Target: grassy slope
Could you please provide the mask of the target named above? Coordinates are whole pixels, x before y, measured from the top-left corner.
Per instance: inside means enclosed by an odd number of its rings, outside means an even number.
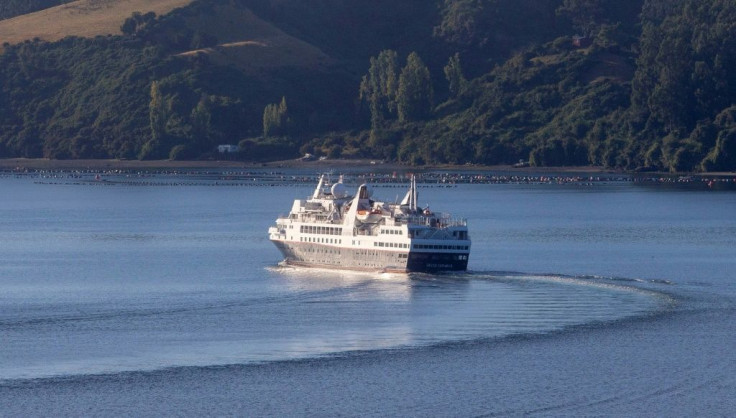
[[[248,10],[234,8],[227,5],[217,6],[215,14],[201,16],[188,20],[191,27],[215,35],[220,43],[217,47],[187,52],[181,55],[207,54],[215,62],[223,65],[232,64],[250,72],[279,67],[304,67],[312,69],[323,68],[333,62],[320,49],[289,35],[272,25],[260,19]],[[165,14],[176,8],[188,5],[193,0],[79,0],[67,4],[10,19],[0,21],[0,44],[7,42],[13,44],[36,38],[48,41],[55,41],[68,36],[91,37],[110,34],[120,34],[120,25],[135,11],[143,13],[152,11],[159,15]]]
[[[331,63],[330,58],[318,48],[308,43],[288,35],[273,25],[259,18],[247,9],[237,8],[227,5],[217,6],[214,14],[198,16],[194,19],[189,19],[188,25],[192,28],[213,34],[220,42],[216,47],[186,52],[180,55],[207,54],[213,62],[225,65],[233,64],[248,72],[279,67],[303,67],[313,69],[319,69]]]
[[[120,34],[120,26],[133,12],[138,11],[144,13],[152,11],[158,15],[165,14],[176,8],[189,4],[193,0],[79,0],[67,4],[13,18],[0,21],[0,44],[6,42],[13,44],[36,38],[48,41],[55,41],[68,36],[91,37],[99,35]]]

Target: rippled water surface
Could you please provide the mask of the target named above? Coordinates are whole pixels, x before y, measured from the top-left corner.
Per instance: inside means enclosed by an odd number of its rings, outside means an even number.
[[[734,310],[736,258],[736,192],[636,186],[626,181],[607,184],[421,186],[420,202],[469,218],[473,243],[468,273],[447,275],[409,275],[354,273],[279,267],[280,255],[266,237],[266,230],[278,215],[287,212],[293,199],[305,197],[314,185],[297,183],[270,187],[200,178],[180,183],[173,178],[153,177],[144,184],[67,180],[50,182],[30,175],[0,179],[0,335],[0,400],[8,414],[140,413],[353,415],[620,414],[726,412],[736,406],[727,394],[735,391]],[[403,188],[376,186],[376,194],[392,201]]]

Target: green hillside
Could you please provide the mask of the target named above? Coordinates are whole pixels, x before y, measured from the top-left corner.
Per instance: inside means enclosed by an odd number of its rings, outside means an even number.
[[[91,38],[69,38],[56,42],[29,41],[6,46],[0,58],[0,157],[190,159],[211,157],[217,144],[240,143],[239,159],[260,160],[290,158],[306,151],[337,158],[382,158],[414,164],[433,163],[511,164],[523,158],[538,166],[593,165],[630,169],[685,171],[736,170],[736,80],[731,74],[736,62],[736,3],[724,0],[445,0],[439,3],[342,0],[200,0],[165,15],[135,14],[120,22],[122,35]]]

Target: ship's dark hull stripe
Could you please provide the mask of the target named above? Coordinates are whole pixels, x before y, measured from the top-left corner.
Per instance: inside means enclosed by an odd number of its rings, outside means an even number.
[[[463,271],[467,270],[468,258],[468,253],[459,254],[455,253],[442,253],[420,252],[410,252],[408,257],[407,268],[408,271],[423,272],[446,271]]]

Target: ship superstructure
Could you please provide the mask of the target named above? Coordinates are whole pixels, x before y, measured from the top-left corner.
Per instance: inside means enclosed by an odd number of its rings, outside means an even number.
[[[400,202],[390,203],[374,200],[371,187],[367,184],[360,185],[355,195],[350,195],[341,179],[332,185],[326,175],[322,175],[316,188],[309,198],[295,200],[289,214],[276,220],[276,225],[269,228],[269,238],[283,254],[287,264],[302,266],[370,271],[403,272],[466,271],[471,244],[466,220],[453,218],[448,214],[431,212],[429,208],[419,209],[416,179],[412,176],[408,192]]]

